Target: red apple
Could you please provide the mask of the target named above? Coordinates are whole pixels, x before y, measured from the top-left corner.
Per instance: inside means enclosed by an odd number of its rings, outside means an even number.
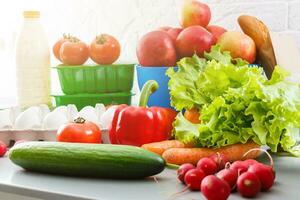
[[[225,33],[224,33],[219,39],[217,43],[220,44],[221,50],[222,51],[229,51],[232,57],[235,58],[241,58],[249,62],[249,63],[253,63],[255,61],[256,55],[256,47],[254,42],[252,38],[251,38],[247,35],[243,33],[234,31],[230,31]]]
[[[167,26],[163,26],[156,29],[159,31],[167,31],[173,27]]]
[[[190,26],[199,25],[205,27],[208,25],[211,18],[211,13],[210,9],[208,5],[200,2],[201,1],[195,0],[184,0],[184,1],[180,15],[180,22],[182,27],[185,28]]]
[[[176,48],[180,58],[185,57],[190,57],[194,55],[196,53],[198,56],[203,57],[204,52],[210,50],[212,45],[213,45],[214,40],[213,35],[204,28],[200,26],[192,26],[183,30],[178,36],[176,40]]]
[[[170,28],[167,32],[173,40],[174,42],[175,43],[178,36],[183,29],[181,28]]]
[[[143,36],[139,41],[137,47],[137,56],[139,63],[143,66],[175,66],[177,57],[174,43],[172,39],[167,32],[163,31],[152,31]]]
[[[209,25],[205,28],[213,35],[214,39],[214,43],[216,43],[220,37],[220,36],[226,32],[228,31],[224,28],[220,26],[214,25]]]

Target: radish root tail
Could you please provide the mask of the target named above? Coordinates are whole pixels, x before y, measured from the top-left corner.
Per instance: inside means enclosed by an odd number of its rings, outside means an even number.
[[[263,152],[268,156],[270,163],[270,164],[273,169],[274,165],[274,162],[272,157],[268,151],[264,149],[258,148],[254,148],[252,149],[251,149],[248,151],[243,155],[243,159],[250,153],[254,151],[259,151]]]

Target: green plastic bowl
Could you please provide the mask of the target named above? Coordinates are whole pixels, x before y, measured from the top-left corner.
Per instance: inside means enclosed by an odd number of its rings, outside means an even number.
[[[54,68],[57,70],[60,82],[61,88],[64,94],[81,94],[85,93],[92,94],[105,93],[126,92],[130,92],[132,88],[133,84],[134,70],[134,64],[115,64],[113,65],[103,65],[87,66],[89,65],[72,66],[60,65]]]
[[[115,105],[121,104],[125,104],[130,105],[131,103],[131,98],[134,94],[133,94],[129,92],[125,93],[116,93],[96,94],[85,94],[65,95],[51,95],[55,98],[56,106],[56,107],[64,105],[73,104],[75,104],[78,110],[79,110],[86,106],[94,106],[98,103],[101,103],[105,105],[117,104]]]

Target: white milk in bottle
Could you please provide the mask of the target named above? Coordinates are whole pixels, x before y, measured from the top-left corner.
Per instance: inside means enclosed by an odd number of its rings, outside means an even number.
[[[19,34],[16,47],[17,87],[17,102],[20,107],[25,108],[36,105],[44,104],[51,105],[50,88],[50,53],[48,45],[46,36],[44,32],[43,28],[40,23],[40,13],[37,11],[24,11],[23,15],[24,17],[23,25]]]

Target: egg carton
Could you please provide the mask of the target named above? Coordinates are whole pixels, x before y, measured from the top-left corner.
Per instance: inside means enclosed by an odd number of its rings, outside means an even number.
[[[81,117],[96,124],[101,128],[102,132],[103,143],[109,143],[109,137],[108,139],[107,129],[111,122],[116,108],[116,106],[112,106],[109,108],[107,110],[103,104],[97,104],[95,107],[87,106],[78,111],[75,105],[70,105],[57,107],[51,112],[47,105],[34,106],[26,109],[22,112],[20,108],[16,107],[3,110],[0,110],[0,139],[7,144],[10,145],[18,140],[34,141],[39,140],[51,141],[55,141],[57,131],[59,127],[66,123],[74,121],[76,118]]]
[[[15,142],[20,141],[56,141],[56,138],[57,130],[1,130],[0,133],[0,141],[4,142],[5,144],[9,146],[13,146]],[[108,131],[107,129],[102,129],[101,132],[102,139],[102,143],[107,144],[111,143],[110,142],[109,138]]]

